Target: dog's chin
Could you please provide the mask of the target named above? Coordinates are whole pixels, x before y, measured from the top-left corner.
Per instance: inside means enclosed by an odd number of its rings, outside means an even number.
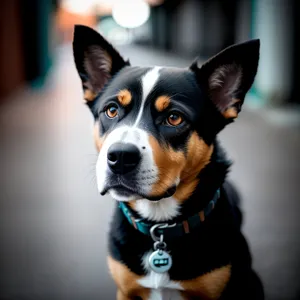
[[[111,188],[113,189],[109,189],[108,191],[111,197],[116,200],[119,201],[127,202],[137,200],[143,198],[143,197],[125,188]]]
[[[172,196],[176,191],[176,187],[175,185],[170,188],[163,194],[159,195],[151,195],[143,194],[140,192],[136,192],[138,191],[131,190],[125,187],[114,187],[107,190],[112,198],[118,201],[128,202],[131,201],[142,199],[146,199],[150,201],[158,201],[164,198],[167,198]]]

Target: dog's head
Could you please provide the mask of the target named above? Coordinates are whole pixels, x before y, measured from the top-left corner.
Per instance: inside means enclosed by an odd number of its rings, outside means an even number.
[[[245,96],[252,84],[257,70],[259,55],[259,41],[255,40],[227,48],[201,66],[197,60],[187,69],[160,67],[133,67],[100,35],[95,31],[85,26],[76,26],[73,45],[75,63],[83,84],[84,96],[95,118],[94,137],[99,154],[96,168],[98,189],[103,194],[108,191],[116,200],[127,201],[143,198],[151,200],[159,200],[173,195],[180,202],[189,197],[197,184],[198,175],[209,161],[213,150],[213,142],[217,133],[235,119],[240,111]]]

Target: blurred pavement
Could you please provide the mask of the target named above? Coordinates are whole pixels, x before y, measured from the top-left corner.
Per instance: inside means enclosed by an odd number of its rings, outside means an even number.
[[[19,90],[16,95],[0,106],[0,163],[1,167],[0,186],[1,199],[0,206],[0,300],[23,300],[83,300],[114,299],[115,293],[114,283],[109,277],[106,265],[106,236],[114,201],[98,195],[95,180],[94,164],[97,158],[92,139],[92,117],[82,99],[81,85],[73,64],[70,46],[59,49],[56,66],[51,75],[46,88],[41,91]],[[231,177],[242,194],[245,217],[244,231],[251,245],[255,267],[264,281],[268,300],[295,300],[300,298],[299,282],[300,274],[300,224],[298,217],[300,210],[299,184],[300,172],[300,140],[299,127],[293,127],[271,121],[268,110],[252,111],[245,109],[236,123],[229,126],[221,135],[225,147],[235,163],[232,168]],[[130,56],[132,64],[188,66],[188,62],[166,54],[125,46],[122,52],[126,58]]]

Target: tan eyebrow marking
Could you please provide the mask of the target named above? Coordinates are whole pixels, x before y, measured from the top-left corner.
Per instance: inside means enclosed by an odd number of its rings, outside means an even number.
[[[170,102],[170,97],[165,95],[163,96],[161,96],[156,99],[155,104],[155,108],[160,112],[161,112],[167,108],[169,106]]]
[[[125,89],[124,89],[120,91],[119,92],[117,95],[118,100],[121,105],[123,106],[127,106],[131,103],[132,99],[132,95],[129,90]]]

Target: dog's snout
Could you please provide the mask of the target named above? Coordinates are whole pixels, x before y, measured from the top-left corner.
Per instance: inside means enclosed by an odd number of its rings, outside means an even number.
[[[139,150],[134,144],[126,143],[128,144],[122,143],[115,143],[109,147],[107,154],[107,159],[108,165],[112,172],[116,173],[117,174],[124,174],[129,172],[135,169],[135,168],[139,163],[141,159],[141,155]]]

